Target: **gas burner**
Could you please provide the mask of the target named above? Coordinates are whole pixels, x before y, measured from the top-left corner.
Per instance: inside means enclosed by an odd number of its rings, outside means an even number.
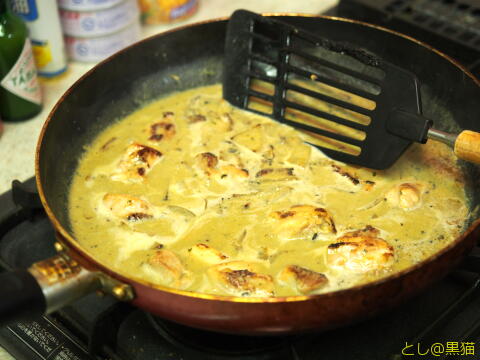
[[[147,314],[147,317],[150,323],[160,336],[176,347],[181,349],[193,355],[200,354],[213,356],[217,359],[236,357],[255,356],[262,356],[276,354],[282,354],[285,356],[292,351],[291,342],[294,338],[285,336],[279,337],[272,337],[246,336],[225,334],[196,329],[175,323]]]
[[[451,341],[478,341],[480,337],[480,248],[476,247],[459,269],[414,299],[384,314],[358,324],[322,333],[314,333],[295,336],[271,337],[256,337],[221,334],[191,328],[154,317],[126,303],[121,303],[108,296],[102,297],[92,294],[53,314],[35,319],[29,322],[19,322],[0,329],[0,343],[19,360],[39,360],[59,358],[67,360],[150,360],[154,359],[213,360],[239,359],[244,360],[312,360],[321,357],[331,360],[351,359],[353,353],[356,360],[387,359],[400,359],[402,350],[406,342],[428,344]],[[24,183],[15,182],[12,191],[0,196],[0,268],[25,267],[34,262],[54,254],[54,231],[38,201],[34,181],[30,180]]]

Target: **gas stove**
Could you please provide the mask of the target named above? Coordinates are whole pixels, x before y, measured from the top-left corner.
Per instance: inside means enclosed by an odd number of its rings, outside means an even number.
[[[394,360],[404,358],[435,359],[476,359],[480,351],[480,310],[480,247],[477,247],[453,273],[408,302],[377,317],[340,329],[327,332],[278,337],[253,337],[219,334],[190,328],[155,317],[126,303],[119,302],[110,297],[92,294],[53,314],[0,327],[0,344],[17,359],[100,360],[209,359],[287,359],[298,360],[317,359]],[[461,2],[453,0],[344,0],[327,14],[354,18],[388,27],[408,34],[433,45],[464,64],[476,75],[480,75],[480,5],[477,0],[465,0]],[[15,181],[10,191],[0,196],[0,271],[20,267],[25,268],[34,262],[54,255],[54,231],[43,211],[33,178],[23,183]]]
[[[331,360],[342,359],[370,360],[375,359],[400,359],[402,351],[412,352],[413,347],[405,349],[408,345],[419,346],[422,352],[436,343],[444,344],[453,343],[464,344],[463,350],[478,351],[472,344],[480,340],[480,247],[475,249],[456,271],[412,300],[382,315],[348,327],[324,333],[311,333],[292,336],[272,337],[255,337],[228,335],[199,330],[166,321],[110,297],[92,294],[51,315],[11,324],[0,329],[0,344],[17,359],[24,360],[56,359],[61,360],[84,360],[88,359],[107,360],[202,359],[260,359],[265,360],[276,359],[306,360],[323,358]],[[31,263],[54,255],[55,232],[41,206],[33,178],[23,183],[16,181],[12,184],[12,190],[0,196],[0,267],[6,270],[19,267],[28,267]]]
[[[402,33],[424,42],[443,52],[461,63],[476,76],[480,78],[480,2],[476,0],[341,0],[336,8],[330,10],[329,14],[360,20],[382,26]]]

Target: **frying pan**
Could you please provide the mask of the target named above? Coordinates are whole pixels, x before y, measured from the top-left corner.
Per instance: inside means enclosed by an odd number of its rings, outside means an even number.
[[[0,275],[0,282],[3,293],[0,302],[0,317],[4,322],[55,310],[92,291],[108,293],[156,315],[185,325],[214,331],[253,335],[293,333],[310,330],[323,330],[348,324],[393,306],[414,295],[449,272],[472,248],[479,234],[477,212],[472,210],[463,234],[441,251],[409,268],[377,281],[343,290],[319,295],[266,298],[251,298],[211,295],[172,289],[120,274],[96,259],[76,242],[72,234],[67,210],[69,188],[74,171],[85,148],[100,131],[146,103],[173,92],[221,81],[224,37],[226,20],[214,20],[185,27],[144,40],[120,52],[96,66],[73,85],[56,104],[43,127],[37,147],[36,162],[36,180],[43,206],[56,230],[58,256],[33,264],[28,270],[20,270]],[[465,128],[480,131],[480,123],[475,121],[480,113],[480,84],[470,73],[450,58],[413,39],[388,30],[356,21],[330,17],[277,15],[283,20],[336,41],[348,41],[418,75],[421,85],[424,115],[435,121],[435,126],[444,131],[455,131]],[[478,184],[479,168],[464,163],[470,207],[475,210],[479,200]]]

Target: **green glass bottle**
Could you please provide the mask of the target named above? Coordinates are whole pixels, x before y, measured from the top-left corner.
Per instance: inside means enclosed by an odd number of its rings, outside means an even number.
[[[38,81],[27,28],[21,19],[11,11],[8,4],[8,0],[0,0],[0,117],[5,121],[18,121],[27,119],[32,117],[39,113],[41,109],[41,90]]]

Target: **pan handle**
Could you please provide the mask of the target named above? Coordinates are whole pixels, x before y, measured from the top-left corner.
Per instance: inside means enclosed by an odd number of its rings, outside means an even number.
[[[46,301],[42,290],[34,276],[26,270],[18,270],[0,274],[0,283],[2,296],[0,298],[0,324],[8,323],[15,319],[19,320],[34,317],[32,316],[43,314],[46,308]]]
[[[16,270],[0,274],[0,325],[6,324],[14,320],[29,318],[52,312],[95,290],[103,288],[99,273],[87,270],[66,255],[62,253],[48,259],[35,263],[27,270]]]
[[[51,313],[94,291],[110,294],[120,301],[131,301],[135,296],[132,286],[121,282],[99,271],[90,271],[83,267],[68,255],[62,244],[56,242],[55,246],[60,253],[48,259],[35,263],[27,270],[22,270],[0,273],[0,327],[13,321]]]
[[[464,130],[457,136],[454,147],[454,151],[457,157],[473,163],[480,164],[480,133],[468,130]]]
[[[480,133],[469,130],[465,130],[457,135],[430,128],[428,131],[428,138],[430,138],[445,143],[454,149],[455,155],[459,158],[473,163],[480,164]]]

